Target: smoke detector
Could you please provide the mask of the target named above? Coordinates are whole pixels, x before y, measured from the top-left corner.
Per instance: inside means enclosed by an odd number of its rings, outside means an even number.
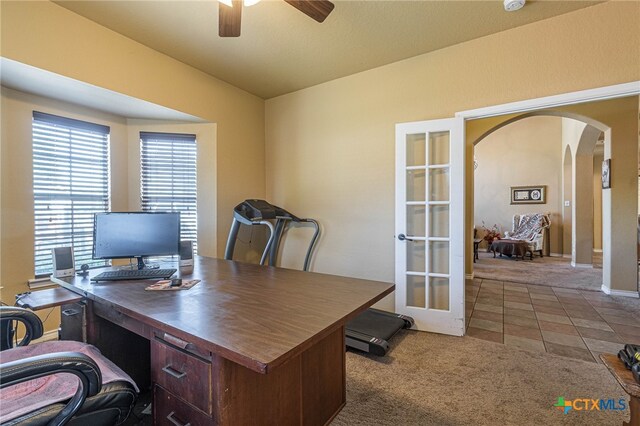
[[[505,11],[511,12],[516,11],[522,8],[525,4],[526,0],[504,0],[503,3]]]

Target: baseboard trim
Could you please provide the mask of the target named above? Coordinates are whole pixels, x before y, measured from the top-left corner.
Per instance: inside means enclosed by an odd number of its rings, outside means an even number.
[[[570,258],[568,259],[572,258],[572,255],[570,254],[562,254],[561,256],[564,258]]]
[[[552,257],[564,257],[564,254],[560,253],[551,253],[547,256]]]
[[[602,292],[603,292],[608,295],[615,296],[625,297],[636,298],[640,298],[638,291],[620,290],[613,290],[607,287],[603,284],[601,287]]]
[[[593,264],[588,264],[576,263],[572,261],[571,264],[572,267],[581,268],[593,268]]]
[[[57,329],[55,330],[51,330],[43,333],[43,334],[40,338],[36,339],[33,340],[32,343],[38,343],[48,341],[58,340],[58,331]]]
[[[475,277],[475,273],[470,273],[472,274],[465,274],[465,279],[469,279],[473,280]]]
[[[596,253],[601,253],[604,251],[601,249],[593,249],[593,252]]]

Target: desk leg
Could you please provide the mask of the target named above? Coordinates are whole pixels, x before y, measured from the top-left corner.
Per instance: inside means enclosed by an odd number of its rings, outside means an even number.
[[[257,373],[223,358],[217,357],[214,363],[213,383],[215,403],[214,416],[220,425],[252,424],[257,425],[326,425],[337,415],[346,402],[345,352],[344,328],[341,327],[299,355],[265,374]]]
[[[623,426],[640,426],[640,399],[637,397],[630,396],[630,422],[623,422]]]

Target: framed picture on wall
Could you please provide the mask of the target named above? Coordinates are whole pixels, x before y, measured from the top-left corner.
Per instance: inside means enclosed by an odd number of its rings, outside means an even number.
[[[511,204],[546,204],[546,185],[539,185],[535,186],[519,186],[511,187]]]
[[[603,161],[602,166],[602,176],[601,174],[602,182],[602,189],[606,189],[611,188],[611,174],[610,176],[611,170],[610,171],[611,163],[611,159],[607,159]]]

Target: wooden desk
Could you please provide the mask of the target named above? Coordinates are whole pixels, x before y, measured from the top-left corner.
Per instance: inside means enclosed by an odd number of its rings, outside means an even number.
[[[613,376],[617,380],[624,390],[630,397],[630,422],[623,422],[623,426],[640,426],[640,384],[636,382],[631,371],[627,370],[623,362],[614,354],[601,354],[600,358]]]
[[[87,339],[129,373],[144,345],[129,342],[125,335],[113,330],[114,324],[150,341],[150,373],[154,388],[154,424],[176,423],[237,425],[250,424],[294,424],[317,425],[328,424],[346,402],[344,326],[346,322],[394,290],[393,284],[240,263],[208,258],[196,258],[194,268],[178,272],[182,278],[203,280],[188,291],[144,291],[151,281],[90,282],[88,277],[72,277],[53,280],[62,286],[88,298]]]

